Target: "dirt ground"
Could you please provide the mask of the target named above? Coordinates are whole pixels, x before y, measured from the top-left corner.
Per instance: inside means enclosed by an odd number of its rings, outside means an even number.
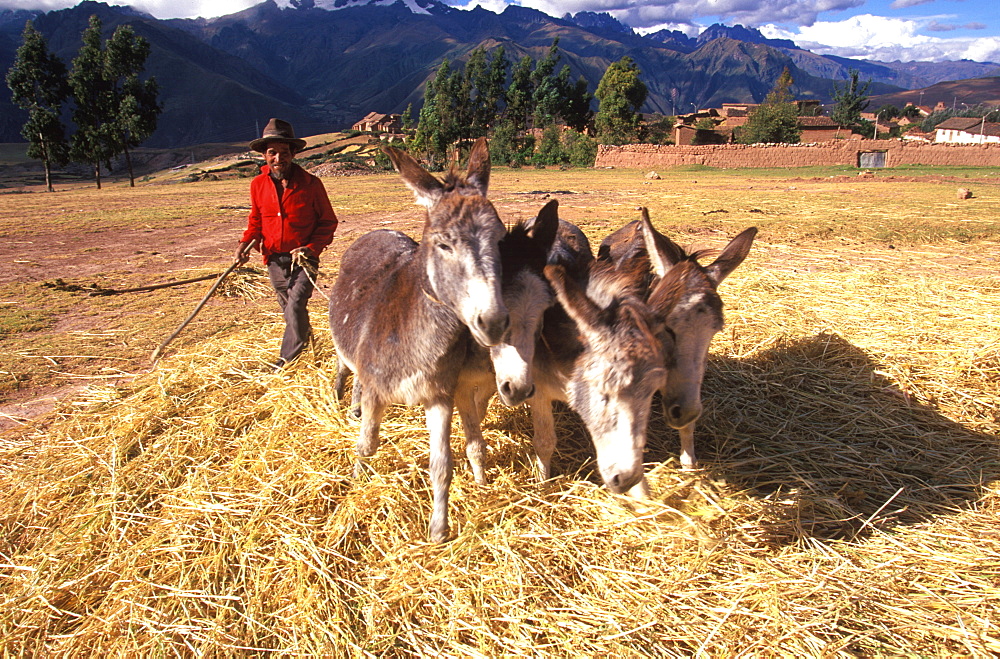
[[[8,236],[0,242],[0,282],[22,283],[27,286],[54,285],[60,280],[69,286],[97,286],[114,290],[176,281],[199,274],[207,267],[220,274],[231,262],[231,251],[246,224],[247,207],[229,207],[230,220],[213,222],[209,229],[202,222],[196,231],[183,234],[183,248],[179,250],[177,228],[137,229],[131,232],[113,231],[53,231],[40,236]],[[152,369],[149,338],[144,337],[144,346],[109,345],[114,354],[75,362],[49,356],[47,366],[59,376],[34,387],[33,380],[22,381],[11,391],[0,391],[0,445],[4,434],[52,411],[61,400],[67,400],[97,382],[118,386]],[[126,316],[142,316],[143,310],[129,310],[129,302],[156,297],[169,299],[174,308],[167,328],[178,326],[213,283],[212,279],[149,293],[127,293],[110,297],[92,297],[85,291],[56,290],[65,296],[72,295],[76,303],[61,313],[56,325],[45,332],[71,332],[79,336],[101,337],[101,332],[121,339],[119,326],[127,324]],[[233,300],[216,294],[198,317],[175,341],[178,346],[198,333],[197,325],[209,325],[229,314],[249,315],[274,313],[278,309],[270,296],[257,300]],[[337,259],[340,252],[354,237],[394,219],[384,213],[351,214],[348,226],[343,225],[325,260]],[[121,300],[124,306],[118,315],[110,311],[95,313],[92,308],[95,301]],[[420,229],[412,211],[395,217],[394,229],[409,224],[410,233]],[[258,267],[261,282],[267,279],[257,253],[248,265]],[[326,301],[318,294],[310,301],[315,313]],[[171,332],[167,329],[150,336],[164,340]],[[320,279],[321,290],[332,285],[332,279]],[[191,276],[181,274],[192,267],[199,270]],[[32,303],[20,301],[21,308]]]

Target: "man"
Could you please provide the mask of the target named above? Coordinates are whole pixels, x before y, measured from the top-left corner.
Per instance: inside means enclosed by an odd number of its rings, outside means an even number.
[[[251,206],[247,229],[243,234],[236,252],[236,260],[242,264],[249,259],[248,245],[256,239],[285,319],[286,325],[278,360],[273,364],[276,372],[297,358],[309,340],[311,328],[306,306],[314,288],[307,267],[315,275],[321,252],[332,242],[338,222],[322,182],[293,162],[294,155],[305,147],[305,140],[296,138],[292,126],[283,120],[272,118],[264,129],[261,138],[252,141],[248,148],[262,153],[266,163],[250,185]]]

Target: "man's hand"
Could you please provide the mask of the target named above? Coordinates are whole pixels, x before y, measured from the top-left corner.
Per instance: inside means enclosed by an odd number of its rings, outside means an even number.
[[[318,259],[308,247],[303,246],[292,250],[291,255],[293,266],[302,268],[315,283],[315,279],[318,273]]]
[[[240,242],[235,253],[234,261],[240,265],[244,264],[249,260],[251,248],[249,248],[250,242]]]
[[[305,259],[314,260],[317,258],[309,247],[303,246],[302,247],[296,248],[291,251],[291,255],[293,264],[303,265]]]

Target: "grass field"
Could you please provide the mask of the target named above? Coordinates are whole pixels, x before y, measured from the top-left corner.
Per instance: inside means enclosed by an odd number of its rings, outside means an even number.
[[[555,478],[540,484],[531,477],[529,413],[493,402],[483,430],[492,451],[486,487],[460,467],[452,487],[453,540],[440,546],[426,542],[430,500],[422,410],[396,407],[387,415],[371,478],[351,479],[357,425],[332,395],[333,358],[321,295],[312,301],[316,347],[283,377],[262,368],[277,351],[282,325],[260,269],[243,272],[152,367],[147,356],[199,300],[208,283],[134,295],[92,297],[52,282],[118,288],[221,271],[228,263],[246,215],[247,180],[158,185],[68,186],[56,193],[0,194],[0,335],[0,395],[12,404],[44,395],[60,398],[51,413],[19,414],[0,436],[0,652],[6,655],[110,655],[551,656],[996,656],[1000,648],[1000,178],[994,170],[909,168],[860,177],[850,169],[720,171],[700,168],[660,171],[658,181],[632,170],[495,170],[490,195],[505,221],[514,222],[557,197],[562,217],[581,226],[594,244],[648,207],[655,226],[683,245],[716,249],[748,225],[761,228],[749,258],[721,286],[728,324],[713,343],[697,440],[700,470],[679,469],[677,437],[654,408],[646,453],[653,501],[636,509],[600,487],[587,437],[571,412],[559,412]],[[389,226],[418,236],[422,219],[396,174],[324,179],[342,224],[323,268],[322,289],[332,285],[338,256],[362,231]],[[452,446],[459,457],[463,440],[456,419]],[[957,187],[972,189],[972,199],[958,200]]]

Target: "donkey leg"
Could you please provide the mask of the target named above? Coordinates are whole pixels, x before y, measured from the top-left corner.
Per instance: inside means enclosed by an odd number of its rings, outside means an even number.
[[[533,442],[535,453],[535,463],[536,475],[540,482],[546,480],[550,477],[550,470],[551,458],[555,447],[556,439],[551,399],[544,398],[537,394],[530,401],[534,431],[533,436]]]
[[[351,405],[349,413],[356,418],[362,418],[362,412],[361,401],[363,396],[361,383],[359,379],[355,377],[352,388]]]
[[[480,421],[485,418],[488,411],[489,403],[490,399],[495,392],[491,387],[478,387],[475,393],[476,407]]]
[[[344,362],[342,358],[338,357],[337,360],[336,373],[334,383],[334,390],[338,401],[342,401],[343,399],[347,375],[351,372]]]
[[[453,405],[451,400],[443,400],[425,404],[425,417],[430,439],[430,461],[429,468],[433,493],[433,510],[430,523],[430,537],[433,542],[443,542],[448,539],[450,532],[448,517],[449,490],[452,478],[453,466],[450,444],[450,431]]]
[[[694,431],[696,423],[692,422],[678,430],[680,438],[681,447],[680,454],[680,461],[683,469],[695,469],[697,465],[694,448]]]
[[[476,482],[481,485],[486,484],[485,471],[485,461],[487,453],[487,447],[481,431],[481,417],[479,413],[478,388],[473,387],[469,390],[460,391],[456,393],[455,405],[459,413],[466,439],[466,454]]]
[[[379,432],[382,417],[387,406],[382,401],[370,399],[361,400],[362,420],[359,439],[356,449],[358,460],[355,467],[354,476],[358,477],[368,469],[368,458],[372,457],[376,452],[380,443]]]

